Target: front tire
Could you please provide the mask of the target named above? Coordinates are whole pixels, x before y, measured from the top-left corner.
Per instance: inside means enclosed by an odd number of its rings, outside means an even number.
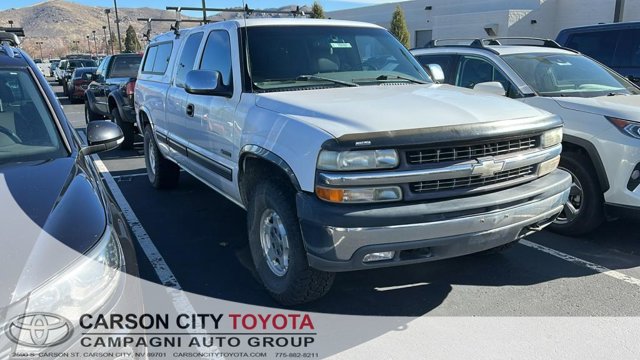
[[[116,107],[111,110],[111,117],[113,121],[121,128],[124,136],[124,139],[121,145],[121,149],[128,150],[133,148],[134,141],[135,135],[135,131],[134,124],[129,122],[124,121],[120,115],[119,111],[117,107]]]
[[[564,235],[573,236],[583,235],[590,232],[597,228],[604,220],[603,197],[598,181],[596,173],[589,159],[578,152],[567,152],[562,154],[559,167],[560,168],[570,173],[572,177],[572,184],[568,201],[563,210],[554,222],[548,227],[553,231]]]
[[[150,125],[146,125],[144,132],[144,155],[148,178],[152,186],[159,189],[164,189],[173,188],[177,186],[179,180],[180,170],[176,164],[167,159],[160,153],[153,135],[153,131]]]
[[[85,100],[85,107],[84,105],[85,111],[85,120],[86,124],[90,124],[88,123],[95,120],[100,120],[101,118],[98,114],[92,111],[89,105],[88,100]]]
[[[296,214],[293,189],[272,180],[266,180],[258,184],[251,194],[247,213],[249,246],[256,271],[265,288],[275,300],[284,305],[293,305],[305,303],[315,300],[323,296],[329,291],[335,277],[334,273],[323,272],[309,267],[304,246],[298,218]]]

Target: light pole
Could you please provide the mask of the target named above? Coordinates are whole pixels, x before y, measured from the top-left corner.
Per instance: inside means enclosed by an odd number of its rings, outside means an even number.
[[[90,37],[91,36],[87,35],[86,36],[88,47],[88,52],[90,56],[92,52],[91,53],[90,42]]]
[[[96,30],[94,30],[92,31],[94,43],[95,56],[98,57],[97,41],[96,38]]]
[[[114,48],[113,46],[114,40],[112,37],[112,33],[110,25],[109,15],[110,13],[110,9],[105,9],[104,11],[107,17],[107,21],[109,33],[109,40],[111,49],[111,53],[113,56],[114,52]]]
[[[11,28],[13,28],[14,21],[13,20],[9,20],[8,22]]]
[[[39,41],[35,43],[38,45],[39,45],[40,55],[40,59],[44,59],[43,58],[42,48],[43,42]]]
[[[117,29],[118,45],[119,49],[119,53],[122,53],[122,46],[120,30],[119,24],[120,22],[118,15],[117,2],[117,0],[114,0],[114,5],[115,13],[116,21],[115,19]]]
[[[106,33],[106,29],[107,27],[103,25],[102,27],[104,35],[104,52],[107,56],[109,54],[108,45],[108,43]]]

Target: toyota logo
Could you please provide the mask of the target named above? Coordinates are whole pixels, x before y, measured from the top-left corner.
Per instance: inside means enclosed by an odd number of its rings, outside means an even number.
[[[39,348],[53,346],[63,343],[70,338],[73,332],[73,327],[70,321],[63,317],[50,313],[30,313],[17,316],[6,325],[5,332],[10,340],[20,345]]]

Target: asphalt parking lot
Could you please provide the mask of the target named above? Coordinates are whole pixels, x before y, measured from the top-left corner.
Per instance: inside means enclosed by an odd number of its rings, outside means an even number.
[[[637,222],[630,220],[618,220],[607,223],[590,235],[578,238],[570,238],[544,231],[531,237],[501,254],[488,256],[469,256],[450,260],[396,268],[338,274],[334,286],[328,295],[320,300],[298,308],[302,310],[343,314],[419,316],[640,316],[640,233]],[[245,212],[186,173],[181,174],[180,185],[176,190],[158,191],[151,187],[146,176],[141,139],[135,149],[128,151],[117,150],[100,154],[100,158],[141,226],[136,225],[138,236],[143,229],[169,268],[163,269],[148,260],[148,248],[140,247],[138,251],[142,278],[161,283],[168,272],[172,273],[183,290],[216,298],[263,306],[278,306],[265,292],[254,276],[246,241]],[[62,95],[61,87],[52,82],[69,119],[81,132],[85,125],[83,104],[70,104]]]

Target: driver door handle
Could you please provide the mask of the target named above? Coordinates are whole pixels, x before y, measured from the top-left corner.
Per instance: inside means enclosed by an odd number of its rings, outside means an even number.
[[[192,104],[188,104],[186,108],[186,113],[189,117],[193,117],[194,115],[194,105]]]

